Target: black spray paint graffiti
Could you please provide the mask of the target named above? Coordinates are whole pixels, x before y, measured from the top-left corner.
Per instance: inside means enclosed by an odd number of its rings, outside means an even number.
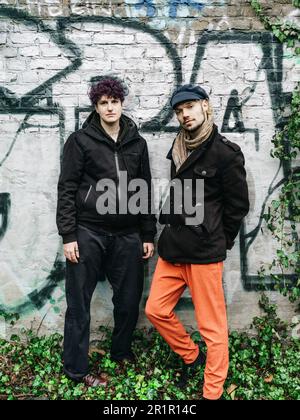
[[[15,94],[4,87],[0,87],[0,114],[25,114],[24,120],[7,152],[4,157],[0,162],[0,169],[12,150],[18,134],[26,128],[27,121],[32,115],[39,114],[55,114],[59,116],[60,122],[60,136],[61,154],[63,146],[65,134],[64,123],[64,114],[62,109],[57,105],[53,103],[52,96],[52,91],[53,85],[79,68],[82,63],[81,51],[76,45],[66,38],[65,33],[67,26],[75,22],[95,22],[104,23],[136,29],[151,35],[164,46],[167,55],[172,57],[173,68],[176,84],[179,85],[182,81],[181,61],[175,48],[164,35],[157,31],[147,27],[143,24],[138,22],[113,18],[105,18],[92,17],[88,18],[58,19],[56,30],[49,28],[41,21],[28,15],[27,13],[8,7],[0,7],[0,16],[17,21],[29,26],[36,25],[40,31],[49,34],[52,41],[62,49],[69,53],[71,64],[33,90],[27,93],[18,99]],[[57,286],[64,278],[64,264],[59,259],[59,249],[58,251],[54,265],[49,275],[45,280],[43,286],[33,292],[25,297],[22,302],[13,307],[8,307],[4,305],[0,305],[0,311],[7,312],[14,312],[23,313],[35,309],[39,309],[44,306]],[[161,126],[167,124],[171,117],[171,111],[166,105],[152,121],[148,128],[150,129],[154,126]],[[2,216],[3,224],[3,237],[7,228],[7,223],[9,211],[9,195],[4,194]],[[46,107],[43,107],[39,104],[46,99],[47,103]],[[79,108],[74,111],[79,115],[79,111],[83,110]]]
[[[254,43],[261,46],[263,57],[257,71],[258,74],[263,69],[267,76],[267,81],[270,94],[273,116],[276,127],[282,127],[285,122],[281,110],[291,101],[291,94],[283,92],[282,86],[283,76],[283,46],[275,40],[271,33],[242,33],[232,31],[222,33],[210,32],[204,33],[199,39],[195,62],[191,79],[191,83],[195,82],[199,70],[203,59],[207,44],[212,41],[232,44],[236,42],[247,44]],[[299,171],[299,168],[292,169],[289,162],[283,161],[281,164],[283,172],[283,179],[273,186],[276,174],[268,189],[268,193],[262,206],[258,225],[251,231],[245,234],[245,223],[241,228],[240,239],[241,278],[245,290],[257,290],[261,285],[261,281],[258,275],[249,275],[248,256],[249,249],[260,231],[267,202],[269,198],[283,183],[291,174]],[[238,92],[233,90],[227,104],[222,127],[222,133],[238,132],[241,133],[247,132],[254,133],[255,139],[255,149],[259,151],[259,134],[257,129],[253,128],[245,128],[245,124],[241,118],[241,113],[242,107],[251,97],[252,91],[249,92],[248,97],[240,101],[238,97]],[[274,290],[274,283],[271,277],[266,277],[267,289]],[[229,120],[232,115],[236,123],[233,128],[229,128]],[[292,282],[296,281],[296,275],[288,275],[284,277]],[[294,243],[299,245],[299,239],[295,234]],[[256,89],[254,84],[252,90]]]
[[[112,25],[135,29],[151,35],[162,45],[173,65],[174,81],[174,87],[180,85],[182,81],[182,69],[181,60],[174,45],[159,31],[148,27],[144,24],[134,20],[91,16],[87,17],[58,18],[56,30],[49,28],[43,22],[15,9],[4,7],[0,9],[0,16],[30,25],[37,25],[41,31],[49,34],[53,42],[69,53],[70,65],[65,68],[33,90],[18,98],[6,88],[0,87],[0,113],[18,113],[27,115],[19,131],[26,126],[26,121],[31,115],[52,113],[58,115],[60,120],[60,137],[61,151],[63,145],[65,133],[64,126],[64,112],[59,106],[54,104],[52,98],[52,89],[54,84],[79,68],[83,62],[80,48],[65,37],[65,32],[71,23],[88,22],[106,23]],[[191,83],[195,82],[199,71],[206,47],[209,42],[236,43],[255,43],[261,46],[264,55],[259,68],[266,72],[274,117],[277,126],[282,125],[280,108],[290,100],[290,95],[282,93],[282,59],[283,53],[281,45],[276,42],[270,33],[246,33],[235,31],[224,33],[211,31],[203,33],[198,42],[196,57],[191,77]],[[64,278],[64,264],[58,259],[59,251],[52,269],[43,286],[26,297],[23,302],[11,309],[0,305],[0,311],[21,312],[43,307],[60,281]],[[233,90],[227,105],[222,128],[224,133],[229,132],[243,132],[247,131],[255,133],[255,148],[259,151],[259,134],[256,129],[247,127],[241,116],[241,108],[248,99],[239,100],[237,91]],[[242,227],[240,237],[241,264],[242,270],[241,275],[245,290],[255,290],[259,283],[259,278],[249,274],[247,256],[249,248],[255,239],[261,227],[262,216],[258,226],[246,235],[244,226]],[[168,132],[175,132],[178,128],[168,126],[173,114],[167,102],[156,116],[142,125],[142,130],[149,132],[159,131]],[[0,240],[4,235],[7,228],[10,204],[9,193],[2,193],[0,205],[1,223]],[[291,170],[287,162],[282,162],[284,177],[288,176]],[[264,205],[274,190],[280,186],[280,184],[270,186]],[[232,115],[236,123],[234,127],[230,129],[229,122]],[[84,110],[79,107],[75,111],[77,116]],[[46,106],[39,105],[45,98],[47,102]],[[13,148],[13,143],[8,152],[7,157]],[[186,306],[190,301],[181,301]],[[271,280],[269,287],[273,287]]]
[[[241,110],[244,103],[240,101],[238,95],[238,91],[234,89],[231,93],[230,97],[228,101],[221,130],[224,133],[232,133],[236,132],[239,133],[243,133],[247,132],[254,133],[255,139],[255,147],[256,151],[259,151],[259,130],[254,128],[254,129],[245,128],[244,121],[243,123]],[[235,123],[231,128],[229,123],[231,119],[232,116]]]
[[[7,229],[9,216],[10,209],[11,203],[10,198],[10,194],[8,193],[0,193],[0,240],[3,238]]]

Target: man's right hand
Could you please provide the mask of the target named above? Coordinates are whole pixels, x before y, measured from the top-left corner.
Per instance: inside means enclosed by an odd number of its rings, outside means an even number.
[[[63,245],[64,250],[64,254],[66,258],[70,261],[74,263],[78,263],[79,255],[79,250],[77,241],[69,243]]]

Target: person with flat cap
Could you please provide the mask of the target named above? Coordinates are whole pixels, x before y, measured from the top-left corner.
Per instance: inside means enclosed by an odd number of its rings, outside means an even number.
[[[185,85],[178,88],[171,97],[171,106],[175,112],[181,128],[167,156],[171,161],[171,182],[191,180],[192,187],[184,187],[184,192],[192,188],[193,204],[197,200],[196,180],[204,180],[203,202],[196,204],[204,206],[204,216],[201,223],[187,223],[187,211],[178,214],[174,199],[170,198],[170,212],[160,212],[159,222],[165,225],[158,242],[158,260],[145,310],[147,317],[173,350],[183,359],[184,366],[179,379],[178,386],[183,389],[187,386],[189,378],[197,367],[205,363],[203,398],[209,400],[217,400],[222,398],[224,382],[227,376],[229,363],[228,340],[228,328],[222,279],[223,265],[227,251],[232,248],[243,219],[249,211],[249,205],[244,156],[239,146],[223,137],[214,123],[213,111],[207,93],[199,86]],[[198,328],[207,348],[206,358],[201,346],[196,345],[173,311],[184,291],[188,287],[193,301]]]

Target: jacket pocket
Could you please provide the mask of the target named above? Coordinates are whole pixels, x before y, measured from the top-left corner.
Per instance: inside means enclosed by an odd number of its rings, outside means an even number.
[[[187,226],[166,226],[161,235],[158,242],[158,253],[163,259],[171,261],[176,261],[176,259],[188,258],[196,258],[200,253],[206,252],[209,242],[205,230],[201,224],[198,228]]]
[[[92,186],[91,184],[88,191],[86,194],[85,198],[84,199],[84,203],[86,203],[91,192]]]
[[[195,173],[197,178],[199,178],[199,177],[204,179],[211,178],[215,176],[218,168],[214,167],[210,167],[206,168],[202,166],[196,166],[194,169],[194,173]]]
[[[79,212],[83,211],[87,209],[91,209],[96,206],[96,194],[95,188],[90,183],[89,185],[82,188],[78,191],[77,205]]]
[[[76,205],[77,209],[79,212],[83,209],[86,199],[87,195],[89,194],[91,185],[83,184],[85,185],[80,186],[76,194]]]
[[[205,222],[204,220],[204,222],[198,225],[191,225],[187,226],[190,230],[198,236],[200,237],[207,238],[207,240],[210,236],[210,232]]]

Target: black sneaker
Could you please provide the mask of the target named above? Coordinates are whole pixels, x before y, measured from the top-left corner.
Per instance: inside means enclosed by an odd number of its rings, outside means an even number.
[[[186,387],[189,378],[195,371],[198,366],[202,366],[205,365],[206,360],[206,356],[205,355],[202,351],[199,345],[199,354],[195,361],[193,363],[189,364],[185,364],[183,368],[178,382],[177,385],[178,388],[182,389]]]
[[[115,357],[112,355],[110,355],[111,360],[120,364],[126,364],[124,363],[135,364],[137,361],[135,355],[133,353],[129,353],[128,355],[120,357]]]

